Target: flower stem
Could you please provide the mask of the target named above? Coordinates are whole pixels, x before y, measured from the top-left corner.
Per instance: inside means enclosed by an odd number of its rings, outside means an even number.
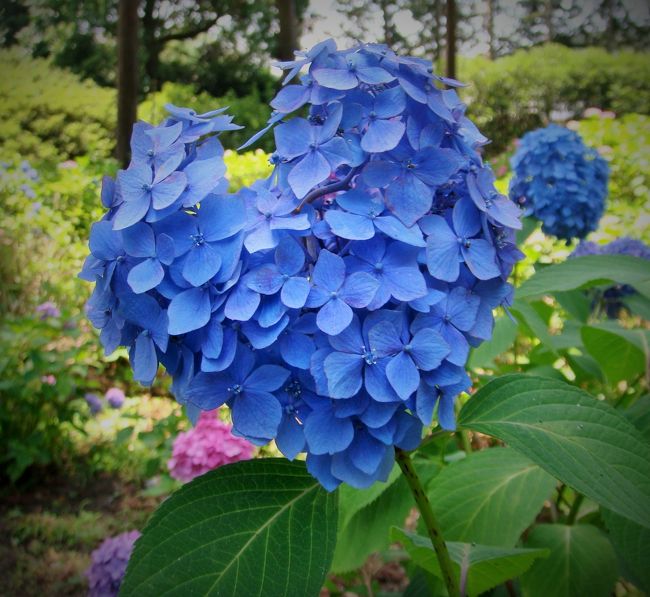
[[[576,519],[581,505],[585,497],[581,494],[577,494],[574,500],[567,518],[566,523],[568,525],[573,525]]]
[[[448,591],[449,597],[460,597],[460,593],[450,557],[438,523],[431,508],[430,503],[408,453],[396,447],[396,459],[409,486],[426,527],[438,560],[445,584]]]

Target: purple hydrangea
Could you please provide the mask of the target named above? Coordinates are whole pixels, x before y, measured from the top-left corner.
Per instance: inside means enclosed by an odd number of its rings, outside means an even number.
[[[110,407],[114,409],[118,409],[122,407],[124,403],[125,399],[125,395],[124,391],[116,387],[112,387],[105,393],[105,398]]]
[[[95,415],[102,411],[103,407],[103,403],[100,396],[94,393],[86,393],[84,398],[89,408],[92,415]]]
[[[340,51],[331,39],[279,66],[289,72],[272,104],[274,111],[265,128],[251,138],[250,144],[273,129],[276,145],[271,176],[233,194],[228,192],[219,134],[235,127],[222,110],[201,114],[168,105],[169,117],[156,127],[139,122],[133,129],[131,164],[113,180],[105,179],[101,197],[107,213],[91,230],[89,256],[80,275],[96,285],[86,309],[108,353],[121,345],[128,347],[136,380],[149,385],[162,364],[172,377],[172,390],[192,418],[225,404],[232,410],[232,433],[258,445],[274,440],[284,455],[292,459],[305,451],[308,470],[330,491],[343,482],[362,488],[387,477],[394,463],[394,448],[414,449],[433,420],[446,429],[454,429],[454,399],[471,385],[465,368],[470,348],[491,337],[494,309],[511,301],[512,287],[506,282],[515,262],[522,257],[513,237],[520,224],[518,207],[494,188],[494,174],[481,158],[479,148],[488,141],[465,115],[465,107],[454,89],[462,84],[434,75],[427,60],[398,56],[383,45],[367,44]]]
[[[85,574],[88,580],[90,597],[113,597],[118,595],[121,583],[125,574],[128,562],[136,541],[140,536],[140,532],[136,530],[122,533],[116,536],[105,539],[99,547],[91,553],[91,564]]]
[[[51,301],[47,301],[38,305],[35,310],[42,320],[49,318],[56,318],[60,316],[60,311],[55,303]]]

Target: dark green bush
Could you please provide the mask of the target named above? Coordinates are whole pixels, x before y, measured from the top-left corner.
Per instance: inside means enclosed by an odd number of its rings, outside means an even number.
[[[482,57],[461,60],[459,78],[470,85],[461,91],[461,96],[469,105],[469,115],[492,141],[488,149],[491,154],[502,152],[511,140],[532,129],[543,125],[553,116],[565,119],[578,117],[587,107],[597,107],[604,110],[612,110],[618,114],[633,113],[650,114],[650,56],[645,53],[624,52],[611,54],[600,48],[571,49],[556,43],[516,52],[509,56],[492,61]]]

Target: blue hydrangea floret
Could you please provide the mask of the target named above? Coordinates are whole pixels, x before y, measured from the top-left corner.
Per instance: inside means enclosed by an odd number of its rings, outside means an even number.
[[[471,385],[465,368],[470,348],[491,337],[494,308],[510,303],[512,291],[507,279],[515,262],[522,257],[514,242],[514,230],[520,227],[518,206],[494,189],[494,176],[478,151],[487,141],[465,115],[465,107],[455,90],[459,82],[434,75],[428,61],[397,55],[384,46],[368,44],[341,51],[329,40],[279,66],[287,72],[267,126],[247,143],[274,131],[273,174],[235,193],[229,193],[219,134],[236,127],[222,110],[204,114],[168,105],[169,117],[157,127],[138,122],[133,131],[131,165],[103,186],[102,199],[108,212],[91,230],[90,253],[80,276],[96,283],[87,311],[108,353],[120,346],[128,347],[136,380],[149,385],[161,364],[172,377],[172,391],[192,417],[225,404],[232,410],[233,433],[260,445],[273,440],[288,459],[306,451],[307,469],[330,491],[343,482],[361,488],[386,479],[394,463],[394,448],[414,449],[435,416],[444,429],[454,429],[454,399]]]

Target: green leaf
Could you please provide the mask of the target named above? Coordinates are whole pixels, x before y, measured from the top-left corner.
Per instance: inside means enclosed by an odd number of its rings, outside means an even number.
[[[466,458],[447,467],[430,482],[427,491],[432,507],[447,540],[471,542],[508,547],[514,546],[522,533],[533,521],[557,482],[554,478],[514,450],[507,448],[495,448],[472,453]]]
[[[617,255],[593,255],[570,259],[558,264],[552,265],[538,271],[517,289],[517,297],[521,299],[594,286],[609,283],[629,284],[647,297],[650,290],[650,269],[647,265],[647,261],[636,257]]]
[[[623,411],[624,416],[643,434],[648,441],[650,441],[650,395],[647,395],[640,398],[628,408]]]
[[[533,548],[549,548],[550,556],[544,560],[538,560],[521,579],[523,597],[574,597],[578,596],[599,597],[608,597],[613,589],[618,575],[616,556],[611,544],[598,528],[588,525],[579,525],[569,526],[557,524],[545,524],[534,527],[527,539],[526,546]]]
[[[646,358],[644,354],[632,340],[621,333],[591,326],[583,326],[581,333],[583,343],[586,350],[598,363],[610,383],[615,384],[623,380],[630,380],[643,373],[646,367]]]
[[[650,559],[650,529],[641,526],[608,510],[601,510],[602,516],[609,532],[610,539],[623,562],[626,575],[641,589],[650,594],[650,567],[648,563]]]
[[[331,570],[335,572],[342,573],[360,567],[371,553],[385,549],[389,544],[389,530],[392,525],[402,524],[414,503],[406,482],[399,472],[397,465],[389,478],[390,484],[376,483],[368,490],[357,490],[346,486],[340,489],[344,508],[339,519],[339,532]]]
[[[511,308],[511,310],[521,324],[524,324],[530,331],[531,335],[539,339],[543,346],[548,350],[555,352],[555,345],[553,336],[549,332],[548,327],[546,323],[538,312],[531,303],[519,300],[515,300]]]
[[[328,493],[306,471],[304,463],[275,459],[257,459],[223,466],[200,477],[186,485],[164,502],[153,515],[135,546],[120,594],[124,596],[171,595],[318,595],[331,561],[336,539],[338,493]]]
[[[633,294],[623,298],[623,302],[632,313],[641,317],[647,320],[650,320],[650,299],[639,294]]]
[[[515,340],[517,332],[517,326],[508,316],[501,316],[496,319],[491,340],[483,343],[478,347],[473,349],[470,355],[469,364],[469,368],[493,368],[495,364],[494,359],[509,349],[513,344]]]
[[[537,549],[506,548],[455,542],[447,542],[447,546],[454,570],[461,586],[466,588],[466,593],[471,597],[482,593],[510,579],[518,577],[530,567],[536,559],[547,555],[547,549]],[[401,543],[408,552],[413,561],[419,566],[442,579],[442,573],[429,538],[394,527],[391,532],[393,540]]]
[[[585,324],[591,313],[591,302],[584,292],[577,290],[572,291],[560,292],[555,292],[555,297],[563,309],[564,309],[573,317],[584,323]]]
[[[519,375],[512,375],[495,379],[479,390],[464,406],[459,417],[459,424],[464,427],[499,438],[560,480],[597,502],[645,526],[650,526],[650,447],[641,434],[622,414],[606,403],[597,400],[578,388],[557,380]]]

